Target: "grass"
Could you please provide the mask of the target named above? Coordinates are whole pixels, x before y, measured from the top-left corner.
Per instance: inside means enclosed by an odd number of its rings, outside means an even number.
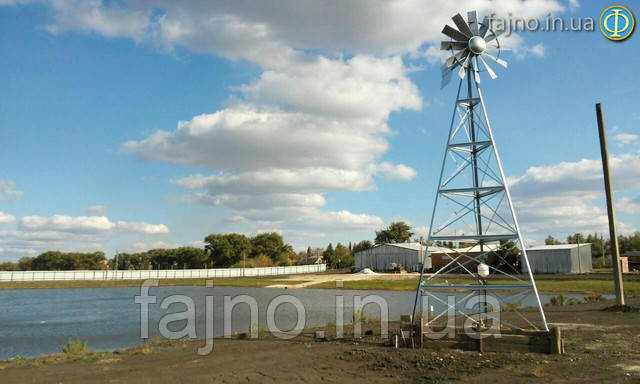
[[[82,341],[78,339],[69,339],[67,344],[61,346],[62,352],[69,358],[79,357],[83,356],[89,352],[87,348],[87,343]]]
[[[612,280],[587,279],[547,280],[538,278],[536,281],[537,288],[542,293],[579,293],[591,295],[614,294],[614,284]],[[344,289],[379,290],[392,290],[396,291],[411,290],[415,290],[417,286],[417,278],[394,280],[375,280],[375,279],[351,281],[347,280],[343,282]],[[640,281],[636,280],[624,281],[625,294],[640,294]],[[319,284],[310,286],[310,288],[336,288],[335,282],[324,282]],[[448,279],[448,284],[465,284],[472,283],[471,279]],[[490,284],[510,284],[509,280],[490,280]],[[444,279],[439,281],[444,284]]]
[[[156,338],[138,346],[126,349],[106,352],[93,352],[88,349],[86,343],[78,339],[69,339],[68,343],[61,346],[62,353],[46,355],[34,358],[26,358],[19,355],[7,360],[0,360],[0,371],[10,367],[42,367],[47,365],[58,364],[69,362],[92,361],[101,364],[108,364],[117,363],[128,356],[143,355],[148,355],[159,350],[163,347],[168,347],[181,344],[184,345],[189,341],[185,339],[173,340]]]
[[[85,280],[83,281],[37,281],[15,282],[0,282],[0,290],[5,289],[47,289],[70,288],[98,288],[121,287],[137,287],[141,285],[144,280]],[[285,285],[296,285],[307,281],[300,281],[280,280],[282,276],[278,277],[237,278],[217,278],[169,279],[159,279],[159,286],[205,286],[207,280],[212,280],[215,286],[234,286],[263,287],[280,284]]]

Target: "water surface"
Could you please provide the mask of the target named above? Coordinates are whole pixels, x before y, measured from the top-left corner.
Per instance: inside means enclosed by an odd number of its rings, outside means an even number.
[[[140,338],[140,305],[135,303],[135,296],[140,295],[140,288],[136,287],[116,288],[0,290],[0,360],[19,355],[29,357],[60,352],[60,346],[70,338],[78,338],[87,342],[90,349],[95,351],[119,349],[139,345],[144,341]],[[184,287],[158,287],[150,289],[150,294],[156,296],[156,304],[149,304],[149,334],[152,339],[159,334],[158,327],[160,319],[167,314],[186,311],[186,305],[178,303],[162,309],[159,304],[168,296],[177,294],[188,296],[195,303],[196,334],[197,338],[205,338],[205,297],[210,294],[214,300],[214,336],[223,336],[224,296],[250,295],[258,304],[258,318],[259,326],[267,325],[266,314],[269,303],[281,294],[291,295],[300,300],[305,309],[307,327],[322,326],[336,319],[336,296],[343,295],[345,324],[351,321],[355,295],[363,299],[370,295],[377,295],[385,299],[388,304],[390,321],[398,320],[402,314],[411,314],[415,292],[397,291],[310,289],[291,290],[244,287],[216,287],[212,288],[188,286]],[[279,306],[275,313],[276,325],[283,330],[291,329],[297,323],[297,311],[292,304],[285,303]],[[235,306],[231,320],[232,332],[247,332],[252,326],[248,304]],[[367,305],[364,312],[368,318],[380,318],[380,312],[376,305]],[[185,321],[170,323],[169,330],[184,329]],[[535,305],[533,297],[528,297],[523,302],[524,307]],[[442,305],[432,301],[438,311],[442,309]],[[549,296],[542,295],[543,302],[548,302]],[[581,299],[583,295],[568,295]]]

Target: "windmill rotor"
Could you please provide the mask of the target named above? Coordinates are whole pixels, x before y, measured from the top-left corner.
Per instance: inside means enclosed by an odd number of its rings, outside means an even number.
[[[450,79],[451,73],[459,67],[458,75],[462,80],[468,73],[473,76],[476,83],[480,82],[479,72],[487,72],[492,79],[497,78],[497,74],[487,61],[492,61],[506,68],[508,63],[499,57],[503,49],[498,38],[504,31],[492,29],[488,17],[484,17],[482,22],[478,21],[477,11],[469,11],[465,20],[461,14],[456,14],[452,19],[457,29],[447,24],[441,32],[452,40],[441,41],[441,50],[450,52],[451,56],[447,58],[442,68],[443,88]]]

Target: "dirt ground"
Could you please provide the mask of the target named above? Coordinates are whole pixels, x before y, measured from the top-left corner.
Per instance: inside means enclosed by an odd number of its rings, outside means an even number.
[[[55,362],[46,363],[35,361],[0,363],[0,383],[188,383],[287,382],[328,383],[337,382],[374,383],[419,382],[510,383],[519,382],[640,382],[640,312],[628,313],[603,311],[611,302],[560,307],[548,307],[546,311],[549,322],[563,326],[567,354],[561,356],[529,353],[479,353],[474,351],[414,349],[395,349],[375,336],[367,336],[357,341],[350,340],[315,342],[308,332],[291,342],[269,338],[257,340],[215,340],[213,353],[202,357],[195,352],[203,341],[188,342],[157,346],[145,353],[126,351],[104,354],[98,358],[66,362],[62,356]],[[640,298],[629,300],[634,307],[640,307]]]

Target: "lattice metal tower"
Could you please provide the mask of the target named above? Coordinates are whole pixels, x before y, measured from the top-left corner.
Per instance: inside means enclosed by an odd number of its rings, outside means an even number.
[[[443,88],[450,80],[452,73],[457,72],[460,80],[429,229],[425,257],[431,257],[434,273],[426,274],[423,265],[414,305],[414,317],[420,311],[431,310],[422,306],[423,297],[429,297],[445,309],[428,315],[428,324],[438,321],[448,312],[473,321],[492,321],[511,328],[548,330],[544,312],[531,270],[489,121],[480,85],[480,72],[485,72],[494,80],[497,76],[486,60],[490,60],[506,68],[508,64],[499,57],[502,50],[498,37],[501,32],[493,30],[487,17],[479,23],[476,11],[468,12],[467,22],[459,13],[452,18],[458,30],[446,25],[442,32],[453,40],[441,42],[441,49],[452,52],[443,67]],[[519,313],[518,321],[507,321],[503,317],[490,314],[485,303],[483,309],[465,307],[464,302],[475,295],[487,295],[488,291],[503,307],[509,306],[509,311]],[[532,320],[517,311],[521,305],[537,308],[539,315]],[[441,292],[456,292],[458,299],[454,305],[443,300]]]

